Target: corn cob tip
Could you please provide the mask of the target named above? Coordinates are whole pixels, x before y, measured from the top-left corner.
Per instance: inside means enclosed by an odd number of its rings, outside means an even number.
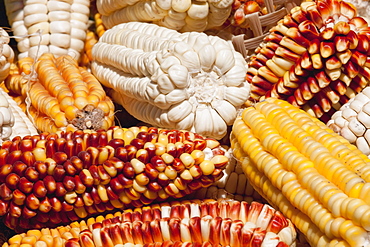
[[[99,108],[95,108],[93,105],[89,104],[82,109],[77,111],[76,116],[71,122],[72,125],[81,130],[88,129],[98,130],[102,128],[103,121],[105,116],[104,115],[104,111]]]

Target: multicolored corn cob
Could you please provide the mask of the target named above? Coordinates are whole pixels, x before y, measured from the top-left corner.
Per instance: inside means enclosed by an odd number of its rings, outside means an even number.
[[[36,136],[21,138],[3,142],[0,151],[0,215],[8,227],[19,232],[31,228],[54,227],[91,216],[118,209],[143,206],[157,200],[166,200],[170,198],[180,198],[200,188],[209,186],[223,176],[222,171],[228,163],[228,159],[218,141],[203,137],[197,134],[186,131],[159,129],[152,127],[137,127],[125,128],[113,127],[108,130],[95,132],[91,131],[60,132],[53,134],[44,133]]]
[[[306,237],[311,246],[348,246],[357,247],[369,245],[370,221],[370,159],[352,144],[326,126],[323,122],[285,101],[274,98],[268,98],[252,107],[246,108],[234,124],[231,136],[231,143],[235,157],[242,162],[243,169],[249,181],[260,194],[272,205],[290,219],[293,223]]]
[[[101,246],[112,247],[116,246],[127,247],[215,247],[228,246],[232,247],[249,246],[275,246],[282,247],[295,246],[296,232],[291,222],[280,213],[268,205],[255,202],[250,203],[231,200],[221,200],[217,201],[211,200],[193,200],[189,201],[178,201],[153,205],[134,209],[89,219],[53,229],[32,230],[12,237],[2,247],[19,247],[25,244],[30,247],[45,246],[55,246],[96,247]]]
[[[250,105],[267,97],[274,97],[286,100],[292,104],[300,107],[325,122],[329,120],[331,115],[352,97],[363,89],[370,81],[370,66],[368,53],[370,44],[370,29],[367,22],[363,18],[358,16],[355,8],[347,2],[339,0],[331,0],[327,1],[319,0],[317,1],[306,1],[296,7],[273,27],[249,62],[247,79],[251,84],[251,96],[246,105]]]

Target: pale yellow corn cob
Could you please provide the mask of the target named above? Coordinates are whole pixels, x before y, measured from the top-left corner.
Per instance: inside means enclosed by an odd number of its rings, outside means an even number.
[[[135,21],[152,23],[182,32],[191,31],[202,31],[221,26],[227,19],[231,12],[233,0],[227,0],[206,1],[184,0],[175,1],[167,0],[154,0],[142,1],[138,0],[124,1],[124,2],[116,0],[111,1],[105,0],[97,0],[97,8],[102,17],[103,24],[108,28],[111,28],[117,24]]]
[[[273,205],[284,213],[307,238],[311,246],[353,246],[357,247],[369,245],[370,219],[370,201],[368,196],[370,189],[370,159],[353,145],[330,129],[324,123],[285,101],[269,98],[244,110],[241,116],[237,118],[232,130],[231,143],[235,157],[242,162],[243,169],[250,182],[261,195]]]

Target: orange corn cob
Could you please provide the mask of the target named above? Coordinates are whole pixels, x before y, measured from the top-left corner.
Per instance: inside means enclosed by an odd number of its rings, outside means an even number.
[[[232,200],[193,200],[189,201],[177,201],[152,205],[124,211],[88,219],[86,221],[74,222],[67,226],[61,226],[55,229],[32,230],[12,237],[2,247],[17,247],[27,243],[29,247],[38,246],[55,246],[55,243],[61,243],[62,246],[91,247],[105,246],[110,247],[116,246],[155,247],[165,246],[192,247],[209,247],[228,246],[232,247],[249,246],[276,246],[280,247],[295,246],[296,238],[296,232],[290,221],[279,212],[268,205],[255,202],[248,203],[244,201],[240,202]]]
[[[128,129],[113,127],[106,131],[101,130],[97,132],[91,131],[60,132],[53,134],[45,133],[25,138],[16,138],[12,141],[4,141],[0,150],[0,215],[8,227],[19,232],[30,228],[54,227],[94,215],[122,208],[143,206],[157,200],[166,200],[170,198],[180,198],[200,188],[209,186],[222,177],[222,172],[228,162],[228,158],[224,154],[219,142],[188,131],[169,130],[150,127],[132,127]]]
[[[114,117],[114,106],[110,98],[106,95],[104,90],[98,80],[84,68],[78,66],[76,60],[67,55],[56,58],[51,54],[43,54],[36,62],[31,58],[27,57],[18,61],[19,70],[19,74],[14,73],[8,77],[5,83],[10,92],[16,94],[21,95],[29,105],[27,112],[30,115],[39,131],[54,132],[60,130],[95,129],[106,129],[113,125]]]

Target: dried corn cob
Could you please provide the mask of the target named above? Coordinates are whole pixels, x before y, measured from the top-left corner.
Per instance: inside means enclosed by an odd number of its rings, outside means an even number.
[[[356,145],[358,149],[368,156],[370,155],[370,149],[369,145],[370,141],[370,131],[368,130],[370,126],[370,102],[370,87],[366,87],[358,94],[354,97],[349,100],[348,102],[341,106],[341,108],[332,115],[331,119],[327,122],[327,126],[348,140],[351,144]]]
[[[103,24],[101,19],[101,15],[99,13],[95,13],[94,16],[94,24],[92,28],[91,29],[93,30],[88,30],[86,36],[83,55],[81,55],[80,66],[85,67],[90,70],[91,62],[93,58],[92,57],[92,48],[98,41],[98,40],[103,34],[106,30],[106,29]]]
[[[234,155],[242,162],[244,172],[251,183],[260,194],[287,217],[292,220],[293,224],[306,236],[311,246],[369,246],[370,218],[370,202],[369,198],[370,178],[370,159],[341,136],[335,133],[323,123],[302,110],[285,101],[268,97],[265,101],[256,103],[254,107],[247,107],[236,121],[232,131],[232,146]]]
[[[250,86],[245,79],[247,69],[245,60],[240,53],[236,52],[231,43],[214,36],[209,36],[203,33],[193,32],[182,33],[152,24],[135,22],[118,25],[106,31],[93,48],[92,72],[104,86],[110,89],[108,93],[116,103],[120,104],[133,116],[139,120],[152,125],[165,128],[186,129],[216,139],[220,139],[227,134],[227,127],[232,125],[238,110],[248,98]]]
[[[31,58],[27,57],[18,61],[19,69],[19,73],[14,72],[8,77],[5,83],[10,92],[22,96],[25,100],[31,102],[27,112],[32,119],[39,131],[54,132],[68,128],[69,130],[84,129],[106,129],[113,125],[114,117],[114,106],[110,98],[106,96],[105,92],[98,80],[84,68],[78,66],[76,61],[71,56],[62,56],[55,58],[52,54],[44,53],[36,62]]]
[[[10,40],[9,37],[8,33],[2,28],[0,28],[0,84],[8,75],[10,70],[10,66],[14,59],[14,52],[12,48],[8,45]]]
[[[215,183],[208,187],[199,189],[185,198],[210,199],[216,199],[227,198],[236,200],[249,202],[256,201],[263,203],[265,203],[265,201],[252,186],[246,177],[242,169],[240,162],[236,161],[232,156],[232,150],[228,147],[224,145],[224,149],[228,151],[224,154],[230,159],[227,165],[223,171],[223,177]]]
[[[115,127],[105,131],[93,132],[80,130],[73,132],[59,132],[55,134],[43,134],[21,139],[3,142],[0,152],[0,214],[8,227],[17,231],[24,229],[47,227],[54,227],[62,223],[66,224],[72,221],[115,209],[140,206],[151,203],[155,200],[165,200],[169,198],[180,198],[202,187],[207,187],[223,176],[222,171],[229,161],[217,140],[205,138],[195,133],[184,131],[160,129],[150,127],[132,127],[128,129]]]
[[[116,25],[133,21],[138,22],[148,22],[183,32],[194,31],[198,31],[200,32],[212,28],[221,26],[226,21],[230,14],[233,0],[202,1],[184,0],[175,1],[165,0],[151,0],[145,1],[135,0],[130,2],[126,2],[102,0],[97,0],[97,7],[98,11],[102,16],[103,23],[107,28],[111,28]]]
[[[19,106],[18,105],[16,101],[6,93],[2,87],[0,87],[0,89],[2,96],[6,98],[5,99],[5,101],[2,101],[4,98],[1,99],[0,102],[7,102],[8,102],[8,110],[10,110],[13,116],[14,120],[14,124],[13,124],[11,129],[11,133],[9,137],[2,140],[11,140],[16,137],[23,137],[31,135],[37,135],[38,133],[37,129],[35,127],[27,116],[23,111],[21,107]]]
[[[6,140],[10,137],[12,133],[12,129],[14,124],[15,118],[7,98],[6,96],[7,94],[0,86],[0,145],[2,141]]]
[[[221,200],[217,201],[211,200],[192,200],[190,201],[178,201],[153,205],[115,213],[102,217],[90,218],[85,221],[75,222],[69,225],[52,229],[32,230],[12,237],[2,247],[17,247],[27,243],[29,247],[36,246],[48,246],[53,243],[59,243],[63,246],[81,246],[85,247],[110,246],[128,246],[143,247],[177,246],[181,247],[200,246],[228,246],[232,247],[247,246],[295,246],[296,232],[290,221],[279,212],[268,205],[256,202],[248,203],[244,201],[240,202],[232,200]]]
[[[300,107],[325,122],[329,120],[332,113],[341,105],[367,85],[370,79],[370,65],[368,56],[369,38],[368,34],[370,29],[364,19],[357,16],[356,10],[352,5],[340,0],[334,0],[326,1],[321,0],[304,2],[298,7],[293,8],[290,14],[286,16],[272,29],[249,62],[247,79],[251,84],[251,97],[247,105],[270,96],[286,100],[292,104]]]
[[[34,1],[12,0],[5,0],[6,13],[10,24],[17,41],[17,46],[20,53],[17,58],[31,57],[35,59],[43,53],[53,53],[55,56],[68,55],[79,61],[80,53],[83,51],[90,11],[90,0],[72,0],[68,1],[56,0]]]

